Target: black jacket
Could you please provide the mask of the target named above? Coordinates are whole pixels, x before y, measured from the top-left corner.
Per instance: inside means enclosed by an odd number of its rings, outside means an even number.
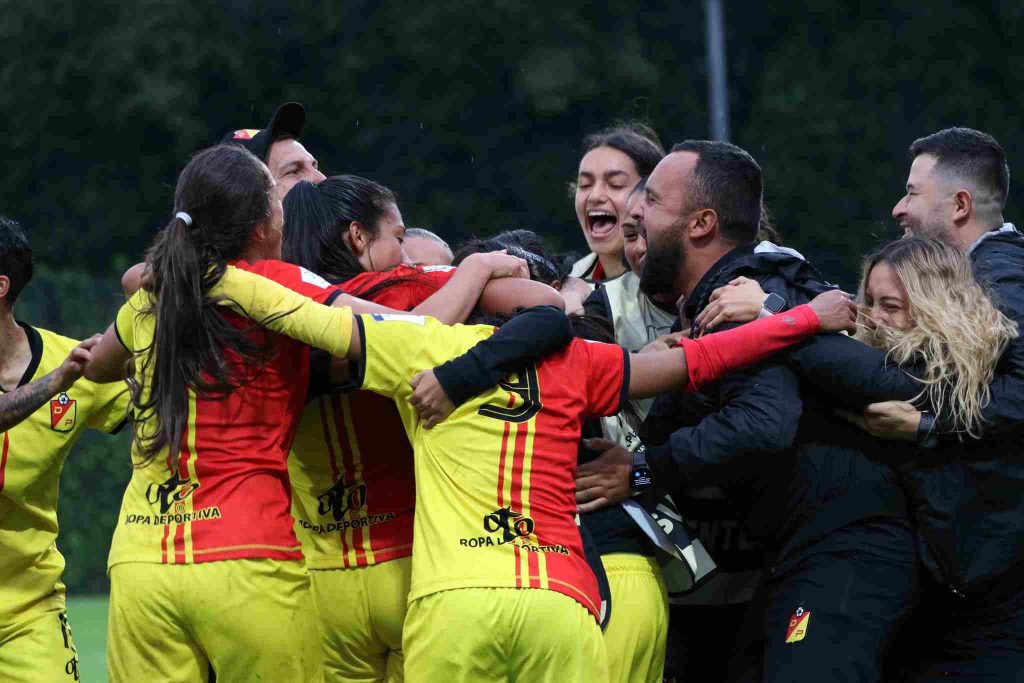
[[[659,397],[646,422],[643,436],[648,445],[648,459],[657,481],[671,492],[685,517],[706,521],[718,514],[735,525],[708,549],[723,569],[748,569],[762,566],[766,560],[780,572],[795,564],[809,548],[839,551],[858,548],[857,539],[834,533],[861,520],[884,519],[907,528],[904,498],[890,469],[865,455],[862,436],[832,414],[831,397],[802,385],[783,354],[769,361],[729,376],[697,393]],[[813,295],[831,288],[804,260],[783,254],[756,254],[750,246],[741,246],[729,253],[707,273],[684,305],[683,313],[690,321],[705,307],[713,290],[741,274],[757,280],[765,291],[782,295],[790,306],[806,303]],[[722,500],[712,501],[694,488],[714,484],[725,494]]]
[[[914,450],[897,443],[877,443],[877,453],[895,467],[907,490],[916,523],[921,560],[935,579],[960,594],[998,598],[1024,589],[1024,368],[1024,339],[1013,341],[998,365],[989,405],[982,411],[986,420],[981,439],[964,439],[947,433],[935,449]],[[830,389],[839,401],[856,410],[871,402],[908,399],[919,394],[921,386],[901,369],[886,361],[883,353],[849,340],[846,349],[824,350],[818,337],[793,355],[795,368],[809,381]],[[993,300],[1024,330],[1024,238],[1015,233],[999,233],[985,238],[970,255],[978,281],[992,289]],[[939,416],[938,425],[949,425],[952,420]]]

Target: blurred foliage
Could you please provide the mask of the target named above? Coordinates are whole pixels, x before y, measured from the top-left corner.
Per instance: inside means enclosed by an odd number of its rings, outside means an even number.
[[[439,231],[451,241],[513,227],[532,227],[565,249],[584,246],[565,187],[575,174],[581,137],[619,118],[646,117],[666,143],[708,136],[703,3],[546,3],[453,1],[448,3],[293,0],[159,0],[34,3],[0,0],[0,117],[7,125],[0,146],[4,167],[2,212],[23,221],[45,269],[29,289],[19,313],[27,319],[77,336],[101,329],[122,267],[138,259],[154,233],[169,217],[175,176],[189,155],[234,129],[263,126],[281,101],[301,100],[308,113],[304,142],[328,173],[358,173],[381,181],[399,191],[406,223]],[[725,3],[732,140],[752,152],[765,170],[766,199],[788,244],[805,252],[831,280],[853,287],[861,255],[896,231],[889,212],[902,193],[910,141],[948,125],[968,125],[988,131],[1001,141],[1012,163],[1024,161],[1024,144],[1017,132],[1024,86],[1024,56],[1014,41],[1024,27],[1024,5],[1006,0],[978,3],[939,1],[906,7],[883,2]],[[124,472],[125,449],[101,438],[77,448],[66,470],[62,545],[70,556],[68,578],[73,590],[96,586],[94,575],[73,566],[105,557],[101,534],[79,526],[106,523],[77,511],[70,517],[68,500],[91,504]],[[1006,217],[1013,220],[1023,192],[1013,189]]]

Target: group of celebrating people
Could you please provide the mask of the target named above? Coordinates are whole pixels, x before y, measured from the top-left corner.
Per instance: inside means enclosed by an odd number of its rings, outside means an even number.
[[[18,222],[0,219],[0,680],[18,682],[80,680],[56,544],[58,482],[65,458],[82,430],[133,428],[130,476],[107,561],[111,587],[106,663],[111,681],[585,682],[1017,680],[1024,672],[1024,395],[1024,237],[1003,218],[1010,170],[997,140],[977,130],[952,127],[914,141],[906,192],[891,212],[906,235],[867,256],[855,299],[829,284],[800,253],[782,244],[764,209],[762,169],[748,152],[727,142],[687,140],[666,151],[650,127],[628,122],[585,137],[574,186],[576,216],[591,253],[575,262],[526,229],[478,237],[452,249],[438,234],[405,227],[395,192],[354,174],[326,177],[301,141],[306,111],[288,102],[263,129],[239,129],[192,157],[179,176],[169,222],[121,283],[127,299],[104,334],[79,342],[15,319],[14,302],[32,277],[32,250]]]

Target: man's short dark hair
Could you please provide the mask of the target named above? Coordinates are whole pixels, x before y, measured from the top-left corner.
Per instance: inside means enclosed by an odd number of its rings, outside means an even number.
[[[737,146],[721,141],[688,140],[673,146],[671,153],[686,151],[696,153],[699,157],[694,173],[694,184],[689,201],[699,205],[691,208],[711,208],[717,213],[720,233],[728,240],[739,242],[751,242],[755,240],[760,222],[763,185],[762,170],[750,154]]]
[[[0,216],[0,274],[8,277],[10,284],[5,300],[8,308],[12,307],[18,296],[31,279],[33,272],[33,253],[25,233],[17,222],[6,217]]]
[[[974,181],[981,189],[990,191],[1001,207],[1005,205],[1009,189],[1010,171],[1002,148],[992,136],[980,131],[964,127],[952,127],[913,141],[909,150],[911,160],[922,154],[927,154],[936,158],[936,168],[954,174],[962,179]]]

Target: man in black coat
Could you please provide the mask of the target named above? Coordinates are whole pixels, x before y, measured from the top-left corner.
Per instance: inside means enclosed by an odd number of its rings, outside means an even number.
[[[727,680],[728,673],[741,680],[878,680],[881,654],[913,600],[914,547],[902,494],[885,464],[872,462],[856,448],[857,435],[830,414],[829,401],[803,392],[796,377],[779,358],[731,376],[696,394],[659,397],[644,427],[649,465],[659,488],[669,491],[721,568],[720,576],[701,588],[685,608],[672,614],[683,621],[682,640],[671,643],[684,662],[677,674],[683,680]],[[683,298],[681,313],[688,326],[705,307],[713,290],[740,275],[757,280],[769,296],[764,305],[773,311],[806,302],[815,293],[829,287],[802,259],[792,253],[758,253],[753,245],[760,217],[761,171],[749,154],[727,143],[690,141],[677,145],[649,177],[641,207],[648,245],[641,278],[645,292]],[[577,498],[584,510],[628,494],[629,457],[613,449],[581,469]],[[757,587],[762,569],[767,578]]]
[[[870,406],[863,417],[863,427],[878,437],[916,441],[921,450],[909,475],[909,491],[916,521],[921,559],[927,571],[915,641],[928,644],[914,651],[905,680],[1018,680],[1024,670],[1024,340],[1018,337],[1009,347],[997,367],[980,439],[953,434],[946,417],[923,414],[909,403],[887,402]],[[1003,211],[1009,188],[1009,168],[1000,145],[990,135],[967,128],[950,128],[915,141],[910,148],[912,163],[905,194],[892,211],[907,235],[940,238],[968,253],[977,281],[990,288],[995,304],[1024,331],[1024,237],[1010,224],[1004,222]]]

